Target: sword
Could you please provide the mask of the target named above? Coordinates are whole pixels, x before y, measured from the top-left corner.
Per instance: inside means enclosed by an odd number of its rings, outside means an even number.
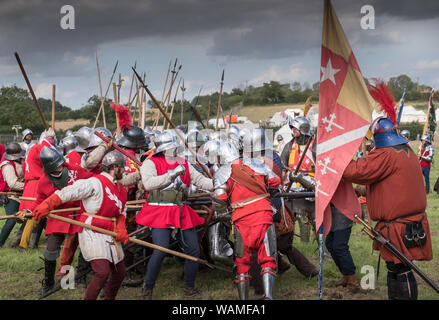
[[[384,237],[381,233],[370,226],[363,220],[357,215],[354,215],[355,218],[360,221],[360,223],[364,225],[363,231],[367,234],[374,240],[375,240],[380,244],[387,250],[401,261],[407,266],[414,271],[429,285],[439,294],[439,288],[435,282],[431,279],[409,259],[392,244],[388,239]]]

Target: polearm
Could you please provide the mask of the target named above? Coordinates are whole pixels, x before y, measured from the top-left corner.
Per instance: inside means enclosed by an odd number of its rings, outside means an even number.
[[[397,121],[397,125],[399,125],[401,118],[404,105],[404,101],[406,94],[406,90],[404,87],[404,91],[400,100],[400,104],[398,112]]]
[[[95,122],[93,126],[93,130],[95,128],[101,111],[103,112],[104,126],[105,124],[105,117],[104,102],[107,96],[109,90],[112,83],[112,81],[118,65],[118,61],[117,61],[114,68],[113,72],[107,87],[105,94],[103,98],[101,96],[101,105],[98,111],[98,113]]]
[[[142,162],[141,162],[137,159],[131,155],[129,154],[114,142],[112,144],[113,147],[131,160],[135,162],[139,167],[142,165]],[[109,143],[110,143],[111,139],[107,137],[104,136],[104,135],[97,131],[94,131],[95,136],[96,135],[104,141],[104,142]]]
[[[129,109],[130,110],[132,102],[131,99],[132,94],[132,90],[134,82],[134,73],[132,76],[130,87],[129,95],[128,100],[128,104],[127,106]],[[135,67],[137,62],[138,61],[135,61]],[[133,99],[134,101],[134,98]]]
[[[370,237],[381,245],[392,254],[395,256],[407,266],[414,271],[429,285],[439,294],[439,287],[421,270],[409,259],[392,244],[388,239],[384,237],[381,233],[370,226],[363,220],[357,215],[354,215],[355,218],[360,221],[360,222],[364,227],[363,231]]]
[[[19,56],[17,52],[14,53],[14,54],[18,63],[22,73],[30,92],[41,119],[45,128],[45,130],[48,130],[49,128],[46,121],[44,117],[41,109],[39,105],[34,92],[31,85],[23,66]]]
[[[212,264],[205,260],[198,258],[179,252],[166,248],[144,241],[138,239],[133,237],[129,237],[129,241],[140,245],[146,247],[157,250],[189,260],[206,265],[210,268],[214,269],[214,268],[228,272],[232,272],[232,270],[226,269]],[[104,234],[114,237],[116,237],[118,233],[101,228],[91,225],[75,220],[49,213],[47,217],[64,222],[72,224],[78,226]]]
[[[180,87],[181,77],[180,79],[176,89],[174,97],[172,104],[170,115],[170,119],[172,120],[172,118],[176,102],[177,94]],[[168,121],[167,128],[168,130],[170,125],[170,124]],[[184,84],[184,79],[183,81],[183,86]]]
[[[168,79],[171,65],[172,60],[171,62],[170,60],[168,69],[164,86],[162,93],[161,103],[163,103],[163,101],[167,84]],[[153,129],[155,129],[158,124],[159,118],[160,113],[157,113],[157,115],[153,125]],[[134,69],[136,69],[136,66],[134,66]]]
[[[165,99],[166,101],[166,110],[165,108],[166,114],[168,111],[172,89],[180,71],[182,67],[182,65],[180,65],[179,68],[173,75],[168,93]],[[164,130],[166,120],[168,119],[164,118],[163,121],[163,128]]]
[[[182,94],[182,98],[180,104],[180,124],[182,127],[183,123],[183,117],[184,101],[184,93],[186,89],[184,86],[184,79],[183,81],[183,85],[181,87]]]
[[[199,91],[198,95],[194,104],[194,105],[190,104],[193,113],[195,116],[198,122],[202,125],[205,130],[206,128],[206,127],[203,122],[197,110],[196,109],[197,103],[198,105],[199,98],[202,88],[202,86]]]
[[[297,166],[296,167],[294,171],[294,175],[298,175],[297,174],[302,163],[308,150],[311,143],[313,139],[313,135],[312,137],[311,135],[307,143],[299,161]],[[293,182],[294,181],[290,180],[287,186],[286,192],[289,192],[291,188]]]
[[[220,85],[220,91],[218,101],[217,111],[216,126],[215,131],[219,131],[218,130],[219,119],[221,106],[222,98],[222,94],[224,78],[224,71],[223,69]]]
[[[52,129],[55,130],[55,96],[56,86],[57,85],[53,84],[52,89],[52,108],[51,121]]]
[[[96,61],[97,67],[98,81],[100,93],[101,104],[100,108],[102,107],[103,92],[102,91],[102,84],[101,79],[100,70],[97,53],[96,51]],[[105,129],[106,127],[106,125],[105,112],[103,112],[103,122]],[[100,110],[98,111],[98,115],[100,114]],[[98,117],[97,116],[96,120],[97,122]],[[96,122],[95,123],[96,126]]]
[[[166,108],[165,110],[167,113],[167,102],[169,97],[172,90],[172,87],[175,80],[174,80],[176,76],[177,73],[175,69],[176,69],[178,59],[176,58],[173,68],[171,71],[172,75],[171,77],[170,84],[169,88],[164,98],[163,98],[161,102],[161,106]],[[164,130],[165,121],[165,117],[163,120],[163,124],[162,125]],[[158,126],[160,119],[158,119],[157,123],[157,127]]]
[[[207,119],[206,127],[210,126],[209,125],[210,109],[211,105],[211,101],[209,98],[208,104]]]
[[[155,98],[151,92],[148,88],[144,83],[133,67],[134,73],[135,71],[136,76],[143,87],[159,110],[171,125],[177,134],[183,142],[188,150],[189,150],[194,158],[195,159],[197,159],[195,152],[189,146],[185,139],[172,121],[171,120]],[[201,165],[200,167],[201,167],[203,171],[208,177],[212,179],[213,178],[211,174],[208,169],[204,167],[206,166]]]

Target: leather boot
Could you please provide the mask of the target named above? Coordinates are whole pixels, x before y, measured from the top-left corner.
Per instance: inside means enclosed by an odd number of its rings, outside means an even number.
[[[287,251],[287,257],[291,264],[293,264],[301,274],[308,278],[310,277],[314,277],[318,275],[318,270],[296,247],[290,247],[292,248]]]
[[[249,296],[249,290],[250,278],[249,273],[245,273],[243,274],[237,274],[234,281],[237,287],[238,292],[240,300],[248,300]]]
[[[347,276],[343,275],[342,274],[342,278],[335,283],[335,287],[341,287],[339,286],[345,287],[347,286],[347,282],[348,282]]]
[[[397,300],[398,292],[398,283],[396,273],[389,271],[388,270],[387,277],[388,297],[389,300]]]
[[[398,292],[397,293],[396,300],[417,300],[418,294],[417,284],[416,280],[412,271],[411,270],[409,271],[397,274],[396,278],[397,284],[397,288]]]
[[[264,290],[264,300],[273,300],[273,293],[272,295],[275,280],[276,274],[273,269],[267,268],[265,268],[261,271],[263,272],[262,277],[263,286]]]
[[[29,248],[36,249],[38,248],[38,243],[39,241],[37,239],[37,232],[33,231],[35,232],[32,232],[29,242]]]
[[[152,300],[152,296],[153,288],[151,288],[147,286],[144,283],[144,286],[142,288],[141,300]]]
[[[183,297],[187,299],[191,299],[193,300],[202,298],[202,295],[199,290],[194,287],[189,286],[185,285],[183,289]]]
[[[281,256],[279,254],[278,259],[278,274],[281,274],[285,272],[289,269],[290,269],[290,264],[289,264],[283,260]]]
[[[42,281],[42,288],[39,295],[43,296],[51,290],[52,290],[55,282],[55,277],[54,279],[56,268],[56,260],[52,261],[46,259],[44,260],[45,268],[45,276],[43,280]]]
[[[346,276],[347,281],[345,291],[349,293],[356,293],[360,291],[360,287],[359,286],[358,281],[355,274],[354,275],[350,275]]]
[[[18,246],[21,240],[22,235],[23,231],[21,228],[17,231],[17,233],[12,241],[11,240],[10,247],[14,248]]]

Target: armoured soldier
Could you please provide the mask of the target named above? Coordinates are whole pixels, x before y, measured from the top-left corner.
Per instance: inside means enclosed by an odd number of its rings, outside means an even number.
[[[28,151],[27,150],[31,143],[33,138],[33,134],[32,130],[28,129],[24,129],[22,133],[22,141],[20,144],[21,148],[26,151]]]
[[[181,145],[173,131],[167,129],[162,133],[156,135],[154,141],[156,148],[154,156],[144,161],[140,169],[143,185],[148,195],[147,201],[137,216],[136,222],[141,225],[151,227],[153,243],[168,248],[172,229],[178,229],[177,237],[186,254],[198,257],[200,253],[197,236],[196,227],[203,224],[204,220],[190,207],[184,203],[187,188],[191,184],[205,190],[212,190],[212,180],[205,177],[196,170],[185,160],[176,156]],[[142,299],[152,299],[152,292],[161,267],[162,261],[166,254],[155,249],[148,264],[145,282],[142,291]],[[197,298],[200,294],[195,288],[195,280],[199,263],[186,260],[184,270],[185,277],[184,296],[191,298]]]
[[[386,238],[401,252],[411,260],[432,260],[432,251],[428,220],[425,211],[427,202],[422,176],[417,157],[408,145],[407,140],[398,134],[396,126],[389,118],[379,117],[371,124],[371,130],[374,135],[375,148],[365,157],[349,163],[342,177],[347,181],[366,185],[367,206],[371,221],[378,221],[375,227]],[[381,256],[386,263],[388,271],[387,282],[389,299],[417,299],[417,284],[412,270],[376,242],[374,242],[374,249],[380,251]],[[393,109],[393,104],[389,107]]]
[[[78,133],[77,137],[79,145],[81,146],[82,141],[86,141],[89,136],[89,142],[87,146],[83,147],[86,151],[81,160],[81,166],[89,171],[93,172],[95,174],[99,174],[100,170],[100,164],[102,161],[105,154],[111,150],[112,140],[111,139],[109,144],[105,143],[98,136],[94,134],[94,131],[101,132],[105,137],[112,138],[112,134],[109,130],[105,128],[99,127],[92,131],[86,130],[80,132],[85,136],[80,138]]]
[[[120,242],[127,243],[129,238],[125,225],[126,205],[126,191],[118,181],[122,178],[125,165],[125,158],[119,151],[111,151],[105,155],[100,166],[101,174],[88,179],[78,180],[71,185],[57,191],[39,205],[35,210],[33,214],[40,219],[45,216],[52,210],[70,201],[79,201],[85,212],[80,216],[79,220],[88,224],[116,232],[116,238],[87,229],[83,229],[79,234],[79,242],[81,251],[85,259],[90,262],[94,272],[94,276],[85,293],[85,300],[95,300],[105,284],[105,294],[104,299],[115,299],[125,274],[124,254]]]
[[[21,148],[19,144],[15,142],[12,142],[6,145],[6,152],[4,153],[0,162],[0,183],[1,191],[22,191],[24,187],[24,175],[22,166],[25,158],[25,151]],[[3,246],[13,228],[16,222],[16,219],[8,219],[1,230],[0,237],[0,247]],[[19,208],[19,198],[11,195],[9,198],[5,197],[6,201],[5,207],[5,211],[7,215],[15,214]]]
[[[431,136],[430,134],[424,134],[421,138],[420,162],[420,165],[422,169],[422,173],[424,177],[425,183],[426,193],[428,194],[430,191],[430,173],[431,163],[433,160],[434,153],[434,149],[432,145],[432,141]]]
[[[401,136],[403,136],[408,142],[410,138],[410,131],[408,130],[402,130],[401,132]]]
[[[67,163],[73,164],[79,166],[80,166],[81,162],[81,158],[83,154],[86,151],[79,147],[77,139],[72,135],[69,135],[62,139],[60,145],[63,151],[63,155],[64,155]]]
[[[237,286],[240,299],[244,300],[248,299],[249,283],[250,277],[249,273],[251,257],[254,250],[258,250],[258,262],[260,263],[265,299],[273,299],[272,291],[276,274],[276,237],[273,222],[273,213],[270,203],[268,189],[278,187],[281,179],[273,173],[267,165],[260,159],[244,157],[241,161],[236,153],[234,161],[224,164],[215,172],[214,181],[215,196],[220,200],[225,201],[230,200],[230,205],[233,210],[232,217],[235,238],[234,243],[236,274],[235,282]]]
[[[37,198],[35,202],[37,206],[43,201],[51,196],[54,192],[74,183],[76,180],[90,178],[92,174],[77,165],[66,163],[65,158],[55,149],[44,146],[41,151],[40,156],[44,174],[41,178],[38,185]],[[45,274],[41,295],[43,295],[52,289],[54,284],[54,278],[56,266],[56,261],[59,256],[61,245],[67,235],[71,236],[80,231],[80,228],[48,217],[46,226],[47,246],[44,252]],[[65,208],[77,207],[80,203],[68,202],[60,207]],[[58,214],[67,217],[76,217],[75,212],[64,212]],[[44,217],[38,215],[38,206],[33,213],[36,220],[40,220]]]

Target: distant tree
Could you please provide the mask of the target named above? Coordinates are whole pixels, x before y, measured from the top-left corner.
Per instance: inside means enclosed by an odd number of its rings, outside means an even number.
[[[293,82],[292,86],[292,90],[295,91],[302,91],[302,87],[300,83],[301,82],[296,82],[298,81],[294,82]]]

